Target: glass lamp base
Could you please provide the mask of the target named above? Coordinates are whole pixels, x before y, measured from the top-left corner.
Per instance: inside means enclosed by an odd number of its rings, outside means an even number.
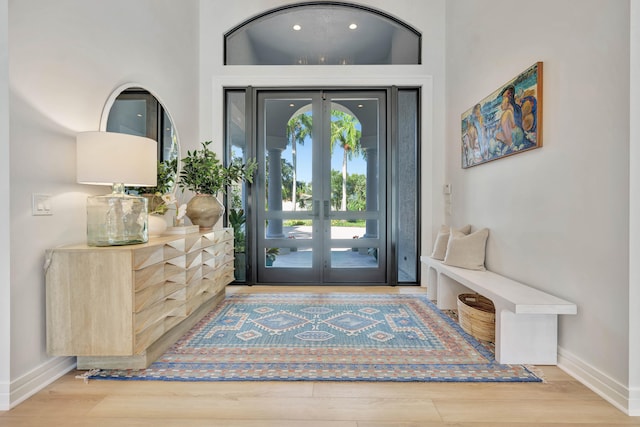
[[[136,244],[148,242],[148,217],[147,200],[143,197],[139,197],[115,192],[109,195],[99,196],[89,196],[87,200],[87,242],[89,246],[110,246]]]

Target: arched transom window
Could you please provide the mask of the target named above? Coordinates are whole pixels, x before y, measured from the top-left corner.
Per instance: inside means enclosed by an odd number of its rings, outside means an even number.
[[[412,27],[382,12],[361,6],[344,3],[328,2],[308,2],[283,7],[266,12],[245,22],[225,34],[225,65],[363,65],[386,64],[420,64],[421,34]]]

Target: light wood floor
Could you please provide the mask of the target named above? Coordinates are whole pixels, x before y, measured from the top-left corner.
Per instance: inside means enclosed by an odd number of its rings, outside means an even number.
[[[640,425],[640,417],[628,417],[557,367],[535,367],[545,379],[545,383],[358,383],[336,382],[222,382],[204,383],[124,381],[91,381],[87,383],[75,378],[76,372],[71,372],[12,410],[0,413],[0,426],[59,426],[72,427],[83,426],[234,427],[404,427],[467,426],[471,427],[532,426],[617,426]],[[317,292],[370,292],[401,293],[424,292],[422,288],[365,288],[229,287],[227,293],[308,291]]]

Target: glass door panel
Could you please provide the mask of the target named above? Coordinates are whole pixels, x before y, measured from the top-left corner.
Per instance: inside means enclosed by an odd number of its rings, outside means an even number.
[[[321,274],[318,267],[321,255],[320,244],[314,237],[318,228],[318,221],[314,209],[313,165],[316,161],[316,150],[314,142],[317,138],[312,123],[319,110],[321,100],[319,93],[285,93],[263,92],[258,94],[258,155],[262,165],[257,181],[258,190],[257,211],[258,215],[257,264],[259,282],[298,283],[319,283]]]
[[[384,125],[385,91],[369,92],[325,92],[324,115],[329,118],[328,168],[324,173],[325,190],[328,194],[331,209],[328,217],[329,231],[325,236],[326,257],[331,261],[325,264],[323,278],[326,283],[355,282],[381,283],[385,281],[385,248],[386,236],[385,225],[386,212],[380,210],[380,200],[384,200],[386,180],[381,165],[385,160],[385,140],[386,130]]]

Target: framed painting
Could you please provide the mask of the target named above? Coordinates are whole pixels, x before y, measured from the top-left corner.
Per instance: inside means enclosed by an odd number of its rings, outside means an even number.
[[[461,119],[461,144],[462,168],[467,168],[533,149],[542,147],[542,72],[543,66],[542,62],[537,62],[462,114]]]

